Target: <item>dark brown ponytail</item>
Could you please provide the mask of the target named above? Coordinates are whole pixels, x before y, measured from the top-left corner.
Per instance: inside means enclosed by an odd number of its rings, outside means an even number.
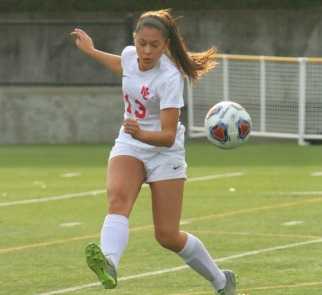
[[[167,10],[151,11],[142,14],[138,21],[136,31],[139,31],[143,26],[148,25],[155,27],[161,30],[165,38],[169,38],[169,53],[170,57],[175,63],[180,70],[192,80],[197,80],[216,66],[215,58],[216,54],[216,50],[212,47],[206,51],[193,53],[188,51],[184,41],[181,36],[174,18],[170,15],[170,10],[166,9]]]

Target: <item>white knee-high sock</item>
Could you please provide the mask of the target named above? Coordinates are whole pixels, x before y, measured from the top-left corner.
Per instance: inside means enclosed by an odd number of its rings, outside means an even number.
[[[117,269],[120,259],[128,243],[129,233],[128,218],[122,215],[114,214],[108,214],[105,219],[101,231],[101,248],[103,253],[114,265]]]
[[[201,241],[196,237],[191,234],[187,233],[188,236],[187,241],[185,246],[178,254],[189,266],[209,281],[210,281],[214,288],[217,290],[223,289],[226,283],[226,279],[224,274],[213,260],[209,254],[207,250]]]

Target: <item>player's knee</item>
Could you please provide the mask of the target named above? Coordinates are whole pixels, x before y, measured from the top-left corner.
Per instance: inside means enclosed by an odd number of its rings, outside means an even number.
[[[119,213],[128,214],[131,208],[132,204],[132,203],[128,194],[121,189],[117,190],[118,189],[111,189],[113,190],[108,190],[108,195],[109,211],[115,213]]]
[[[161,246],[167,249],[171,250],[175,251],[173,250],[177,248],[177,235],[176,233],[172,231],[163,230],[157,229],[159,230],[155,230],[155,238]]]

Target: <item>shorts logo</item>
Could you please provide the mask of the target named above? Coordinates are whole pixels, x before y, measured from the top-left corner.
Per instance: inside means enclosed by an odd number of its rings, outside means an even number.
[[[180,165],[176,166],[173,166],[173,170],[176,170],[182,166]]]

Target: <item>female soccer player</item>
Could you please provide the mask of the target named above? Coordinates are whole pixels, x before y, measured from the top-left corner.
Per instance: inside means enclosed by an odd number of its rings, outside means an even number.
[[[184,144],[184,126],[179,122],[180,110],[184,104],[183,96],[184,76],[192,80],[198,79],[215,66],[215,52],[213,48],[201,53],[191,53],[187,51],[174,19],[168,10],[146,12],[140,16],[134,34],[135,46],[127,46],[120,56],[96,50],[92,40],[83,30],[77,28],[71,33],[75,38],[76,46],[90,57],[100,62],[114,73],[122,76],[122,87],[125,106],[124,113],[124,121],[114,145],[110,153],[107,172],[107,186],[109,209],[101,230],[101,242],[100,247],[93,243],[89,244],[85,250],[87,263],[106,289],[116,288],[117,282],[117,270],[121,256],[127,245],[129,233],[128,219],[143,183],[148,183],[151,189],[154,227],[156,240],[164,247],[176,253],[193,269],[210,282],[217,294],[234,295],[236,286],[234,273],[228,270],[222,271],[212,259],[202,242],[192,234],[180,231],[180,221],[186,168]]]

